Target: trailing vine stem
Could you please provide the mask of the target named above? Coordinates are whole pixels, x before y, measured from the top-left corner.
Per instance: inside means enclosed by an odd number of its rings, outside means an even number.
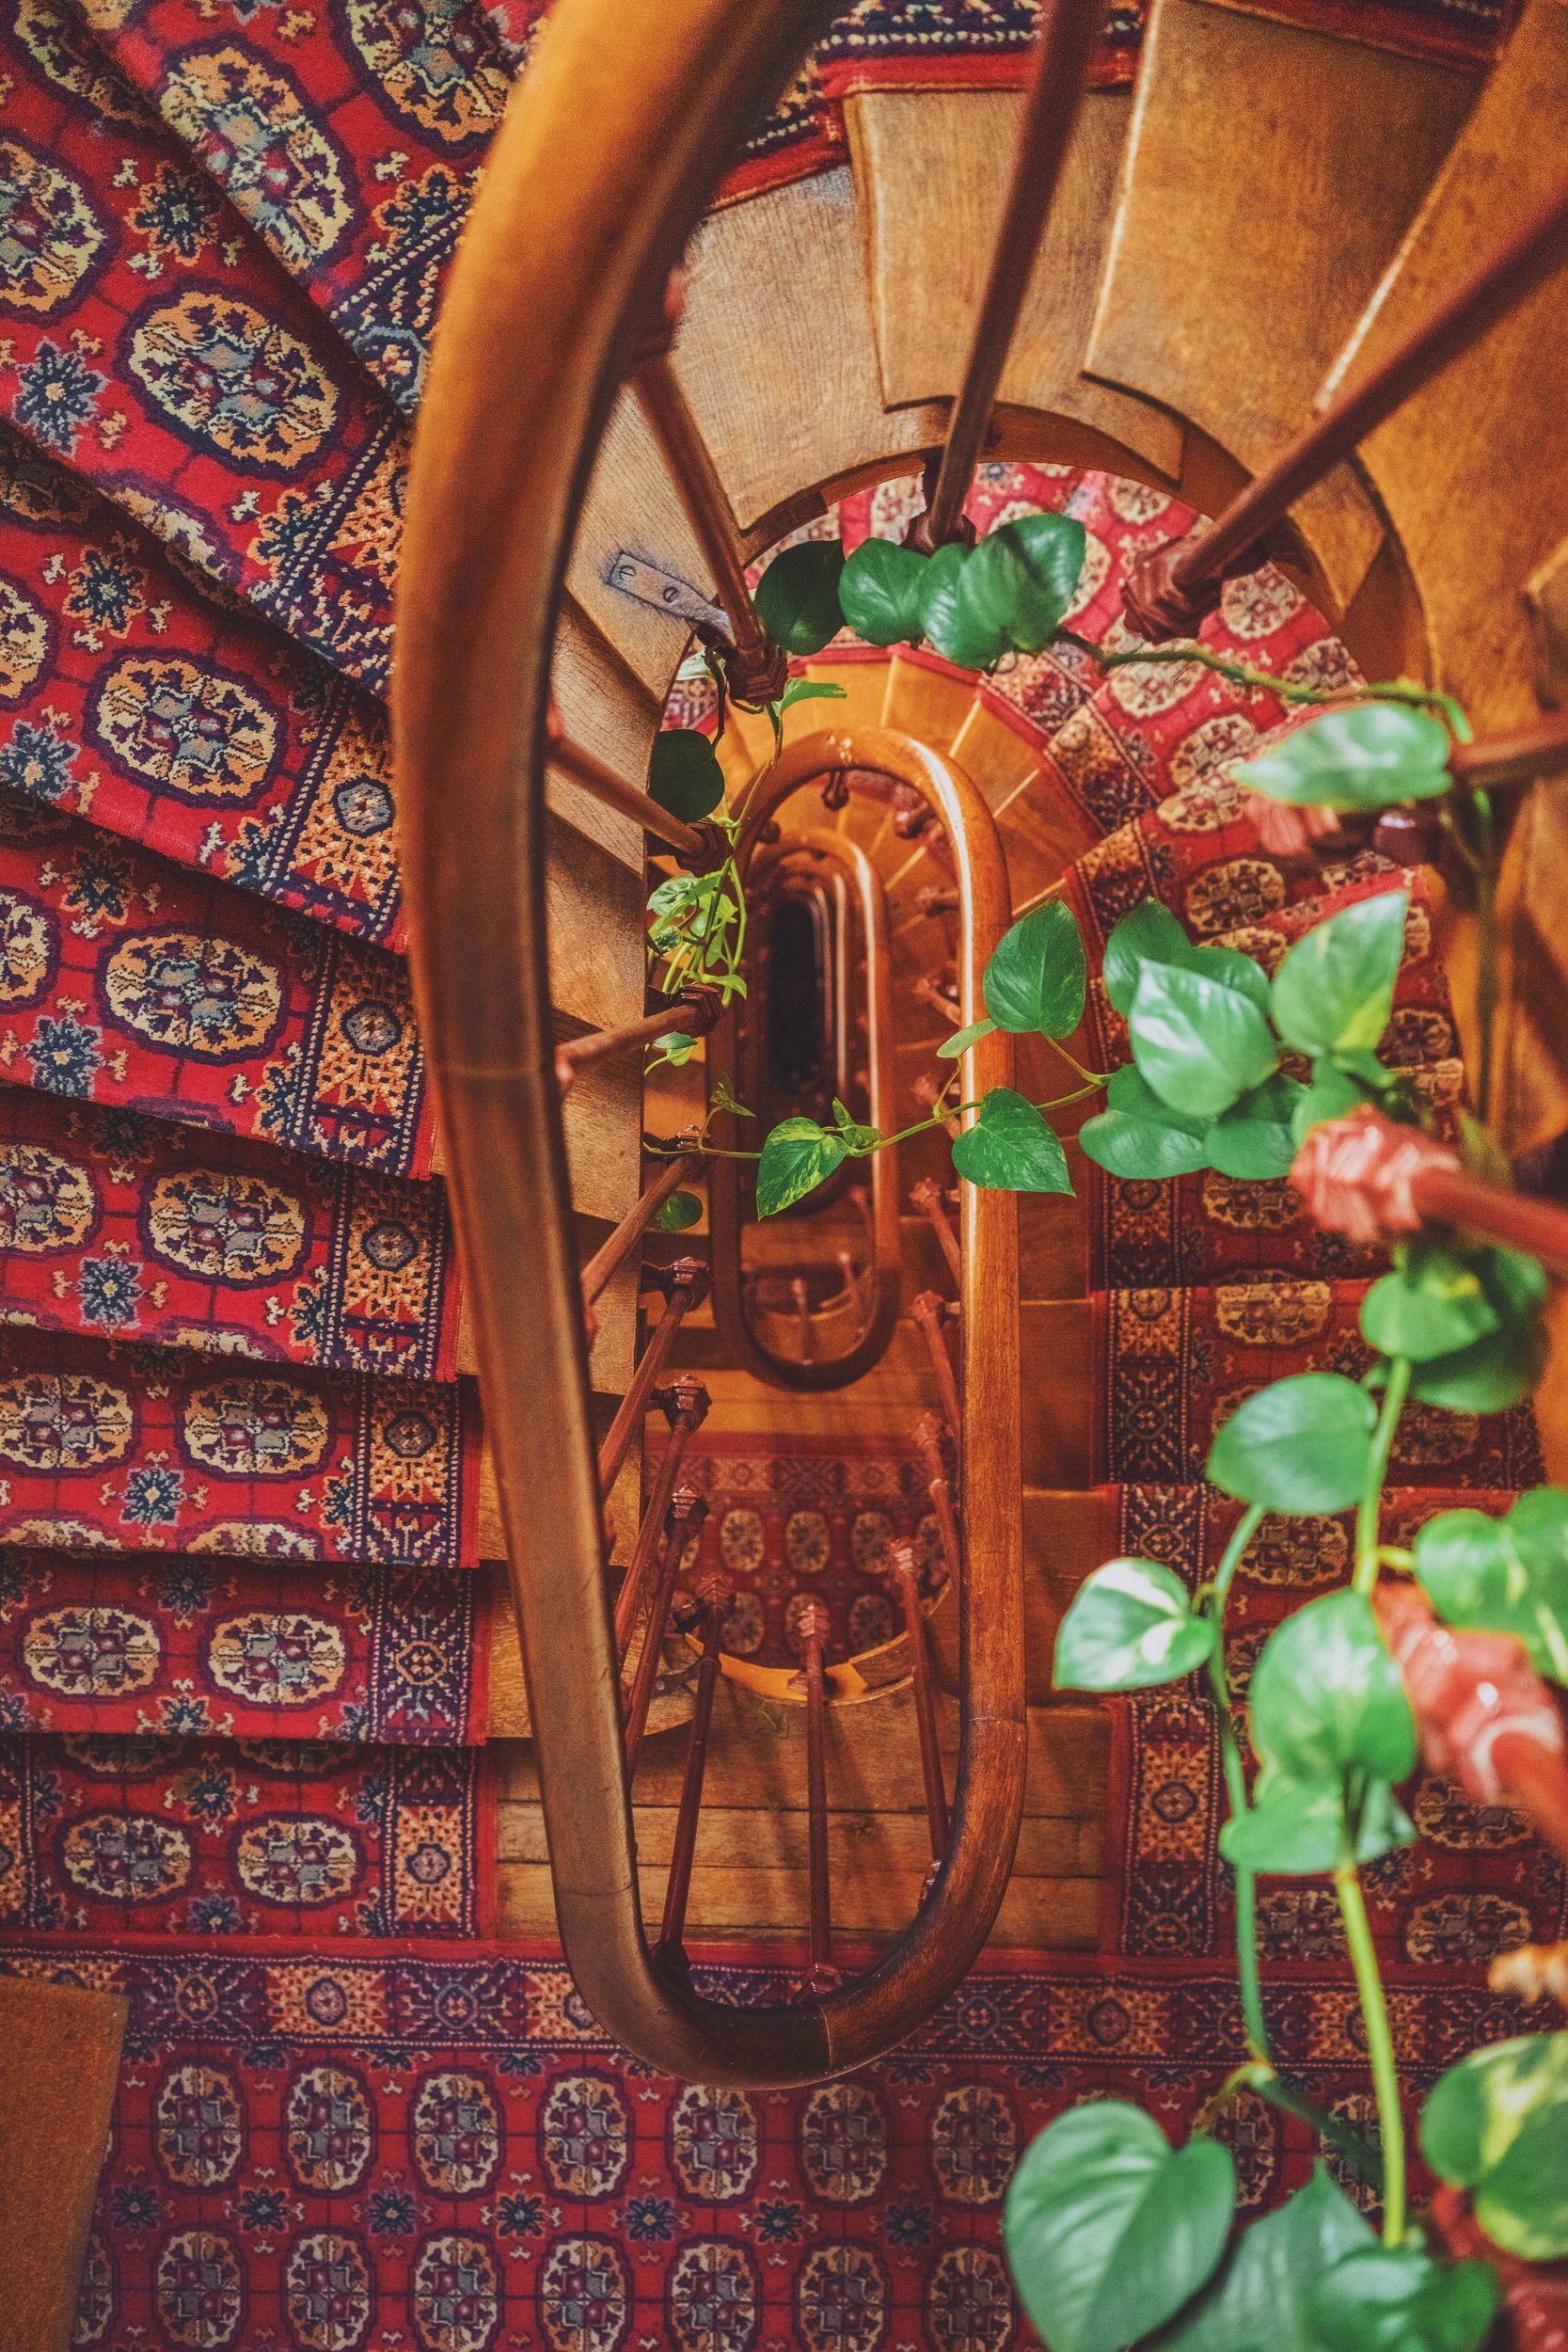
[[[1378,2113],[1384,2162],[1384,2244],[1394,2249],[1403,2242],[1406,2222],[1404,2131],[1396,2064],[1386,1996],[1354,1856],[1356,1822],[1348,1822],[1340,1859],[1333,1877],[1362,2010]]]
[[[1056,640],[1090,656],[1100,667],[1107,670],[1150,663],[1195,663],[1247,690],[1269,692],[1290,704],[1331,707],[1370,700],[1395,701],[1440,712],[1458,740],[1468,741],[1471,734],[1462,709],[1452,697],[1406,680],[1333,687],[1313,687],[1227,658],[1199,644],[1189,642],[1175,645],[1141,646],[1111,652],[1066,629],[1058,631]]]
[[[1388,1359],[1386,1389],[1370,1446],[1366,1479],[1357,1508],[1355,1531],[1355,1561],[1353,1590],[1370,1596],[1375,1585],[1381,1562],[1380,1542],[1381,1502],[1394,1439],[1410,1385],[1412,1367],[1409,1358],[1396,1357]]]
[[[1223,1770],[1231,1817],[1240,1819],[1250,1807],[1224,1657],[1224,1618],[1228,1591],[1241,1560],[1266,1514],[1264,1505],[1249,1506],[1227,1545],[1213,1581],[1198,1597],[1197,1607],[1214,1627],[1214,1640],[1206,1670],[1219,1729]],[[1262,2003],[1256,1926],[1256,1877],[1249,1868],[1235,1868],[1236,1936],[1244,2026],[1248,2049],[1260,2062],[1271,2064],[1267,2027]]]
[[[937,1108],[930,1116],[889,1136],[877,1135],[873,1142],[851,1145],[848,1156],[863,1158],[940,1127],[965,1113],[980,1109],[984,1097],[974,1101]],[[696,1137],[644,1137],[644,1149],[655,1157],[690,1156],[761,1161],[763,1151],[721,1147],[706,1143],[705,1133]],[[1069,1106],[1108,1085],[1109,1074],[1085,1073],[1088,1083],[1067,1094],[1032,1105],[1042,1114]]]

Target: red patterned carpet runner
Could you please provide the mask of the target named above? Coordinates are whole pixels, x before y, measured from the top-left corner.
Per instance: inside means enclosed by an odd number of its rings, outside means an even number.
[[[75,2341],[109,2352],[1007,2352],[1020,2339],[994,2225],[1018,2150],[1065,2103],[1097,2091],[1143,2100],[1176,2132],[1240,2047],[1208,1724],[1182,1689],[1117,1707],[1117,1820],[1127,1827],[1102,1959],[986,1966],[907,2047],[846,2085],[762,2098],[672,2087],[607,2046],[552,1955],[495,1947],[494,1755],[486,1755],[495,1586],[478,1560],[479,1409],[457,1368],[459,1298],[405,968],[384,703],[406,439],[445,270],[542,0],[325,0],[305,11],[171,0],[19,0],[0,44],[0,1967],[127,1988],[133,2026]],[[1211,1430],[1246,1389],[1307,1361],[1358,1369],[1354,1307],[1367,1261],[1305,1232],[1288,1185],[1088,1185],[1105,1540],[1201,1573],[1230,1522],[1198,1481]],[[1262,853],[1225,770],[1284,721],[1283,704],[1187,663],[1104,673],[1072,649],[1013,660],[982,690],[988,709],[1032,746],[1041,797],[1093,847],[1069,882],[1092,951],[1145,895],[1269,965],[1325,905],[1401,879],[1380,860],[1296,865]],[[727,1645],[755,1663],[785,1662],[803,1597],[827,1600],[837,1652],[886,1638],[888,1544],[910,1536],[930,1582],[939,1552],[912,1458],[710,1441],[689,1458],[713,1506],[699,1550],[736,1577]],[[1563,1922],[1562,1879],[1508,1816],[1477,1814],[1433,1786],[1416,1799],[1428,1845],[1380,1867],[1370,1894],[1414,2088],[1513,2014],[1475,1990],[1486,1956]],[[871,87],[1017,87],[1037,29],[1032,0],[864,0],[846,11],[724,184],[728,199],[846,161],[843,99]],[[1102,639],[1131,558],[1193,519],[1161,491],[1067,469],[986,467],[973,503],[981,527],[1042,505],[1084,519],[1089,558],[1073,628]],[[1317,2097],[1365,2122],[1366,2080],[1332,1928],[1306,1891],[1269,1894],[1281,2054]],[[1291,584],[1270,567],[1229,585],[1202,642],[1298,679],[1344,681],[1348,658]],[[1510,0],[1275,0],[1268,12],[1480,67],[1504,30]],[[1410,1525],[1456,1486],[1485,1494],[1537,1474],[1528,1424],[1414,1419],[1399,1467]],[[1462,1089],[1449,1008],[1418,905],[1386,1053],[1444,1109]],[[1265,1528],[1238,1583],[1237,1681],[1275,1617],[1331,1555]],[[1243,2098],[1229,2123],[1249,2211],[1305,2171],[1299,2129]],[[732,1955],[711,1981],[736,2004],[781,1993],[778,1955]],[[1099,78],[1130,78],[1145,11],[1112,8]],[[848,539],[908,516],[907,485],[847,501]],[[1121,1025],[1097,996],[1100,1049],[1123,1057]]]

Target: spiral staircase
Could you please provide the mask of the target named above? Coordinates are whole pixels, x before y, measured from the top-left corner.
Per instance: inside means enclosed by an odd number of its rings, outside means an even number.
[[[487,1437],[435,1550],[392,1532],[380,1556],[460,1567],[498,1593],[508,1555],[530,1658],[500,1602],[487,1699],[501,1933],[564,1934],[591,2006],[648,2058],[707,2077],[804,2079],[852,2063],[929,2010],[986,1938],[1041,1950],[1095,1945],[1110,1844],[1103,1717],[1049,1693],[1052,1628],[1114,1533],[1118,1469],[1106,1332],[1134,1288],[1205,1297],[1226,1263],[1193,1180],[1145,1228],[1071,1146],[1077,1199],[949,1202],[945,1139],[901,1148],[887,1347],[849,1387],[778,1386],[755,1352],[833,1354],[846,1316],[802,1272],[811,1231],[746,1233],[752,1280],[716,1313],[674,1262],[707,1262],[708,1232],[645,1233],[649,1136],[677,1136],[700,1112],[717,1041],[642,1085],[644,897],[669,832],[637,802],[660,723],[714,721],[684,668],[696,632],[736,628],[734,573],[796,533],[904,535],[963,379],[1027,91],[981,75],[847,73],[812,170],[789,177],[765,135],[711,193],[832,12],[792,0],[559,1],[549,16],[437,4],[230,18],[180,0],[27,0],[3,36],[9,103],[0,160],[4,445],[6,887],[77,940],[40,986],[18,914],[1,1065],[8,1154],[116,1150],[115,1111],[142,1119],[145,1190],[198,1162],[309,1188],[325,1309],[257,1327],[242,1276],[95,1318],[66,1240],[29,1243],[14,1207],[6,1263],[12,1387],[129,1340],[148,1394],[208,1359],[270,1355],[277,1378],[347,1375],[459,1420],[477,1373]],[[1473,12],[1153,0],[1133,87],[1090,75],[1002,367],[969,513],[979,527],[1041,505],[1082,515],[1092,552],[1072,629],[1124,648],[1129,568],[1228,501],[1335,394],[1363,379],[1558,187],[1568,8],[1536,0],[1477,37]],[[991,678],[840,641],[797,669],[840,693],[787,711],[781,827],[868,859],[891,943],[894,1121],[919,1119],[935,1043],[974,1006],[990,925],[1065,892],[1095,954],[1118,913],[1152,890],[1199,934],[1275,954],[1306,906],[1392,874],[1386,859],[1274,860],[1250,836],[1226,763],[1287,715],[1276,698],[1188,666],[1101,672],[1079,650],[1015,658]],[[1561,275],[1549,273],[1312,486],[1196,633],[1254,667],[1328,683],[1405,671],[1444,686],[1495,736],[1532,722],[1568,677]],[[918,1606],[870,1652],[808,1633],[802,1672],[725,1651],[719,1586],[648,1619],[644,1731],[627,1812],[610,1606],[657,1493],[646,1599],[659,1600],[664,1426],[635,1367],[656,1346],[659,1379],[705,1384],[706,1430],[886,1448],[935,1415],[924,1466],[956,1509],[962,1570],[935,1505]],[[93,921],[62,880],[106,844],[162,930],[272,961],[311,1082],[279,1107],[204,1063],[187,977],[141,965],[187,1023],[82,1070],[66,1033],[88,1006]],[[1508,849],[1501,1109],[1521,1154],[1568,1128],[1568,1053],[1554,898],[1561,803],[1546,783],[1520,794]],[[1428,871],[1413,877],[1455,993],[1414,947],[1390,1048],[1446,1103],[1476,1058],[1472,927]],[[791,2010],[719,2040],[678,1948],[777,1935],[790,1952],[832,1918]],[[369,1232],[435,1233],[450,1295],[438,1330],[395,1299],[356,1351],[343,1321]],[[265,1507],[222,1481],[194,1549],[263,1552]],[[774,752],[768,721],[732,707],[719,750],[737,806]],[[81,1549],[65,1481],[54,1518],[18,1504],[0,1537],[33,1560]],[[1299,1229],[1258,1245],[1259,1273],[1333,1271]],[[647,1956],[631,1826],[651,1935],[684,1842],[683,1932]],[[589,1449],[612,1439],[621,1414],[608,1580]],[[705,1808],[693,1859],[688,1725],[702,1710]],[[1095,992],[1076,1053],[1117,1055],[1116,1016]],[[584,1343],[579,1269],[613,1244]],[[933,1883],[932,1772],[955,1826]],[[671,404],[699,472],[672,469]]]

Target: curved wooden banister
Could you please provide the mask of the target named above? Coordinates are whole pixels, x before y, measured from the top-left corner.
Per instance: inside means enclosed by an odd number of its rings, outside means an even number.
[[[708,1192],[713,1311],[718,1331],[738,1364],[769,1384],[810,1393],[847,1385],[869,1370],[884,1354],[897,1320],[902,1282],[900,1210],[895,1151],[876,1153],[870,1160],[872,1305],[855,1346],[838,1356],[806,1362],[769,1347],[751,1327],[742,1288],[739,1166],[735,1161],[714,1160],[709,1167]],[[867,1121],[890,1133],[895,1122],[895,1081],[891,946],[885,892],[869,857],[849,836],[817,828],[787,835],[786,848],[808,850],[841,867],[853,892],[865,950]],[[830,771],[813,764],[813,746],[830,739],[811,738],[793,747],[770,770],[763,796],[769,814],[795,791]],[[709,1068],[715,1078],[736,1085],[735,1017],[720,1024],[709,1043]],[[743,881],[759,847],[759,827],[748,803],[748,823],[737,851]],[[782,793],[773,787],[782,769],[785,778]]]
[[[414,984],[459,1240],[522,1643],[562,1940],[580,1994],[607,2031],[654,2066],[707,2084],[782,2084],[822,2078],[875,2058],[928,2016],[979,1952],[1005,1891],[1022,1809],[1025,1741],[1016,1312],[1016,1202],[964,1186],[965,1390],[988,1404],[988,1458],[966,1512],[961,1606],[964,1697],[950,1846],[913,1924],[864,1976],[789,2010],[753,2010],[708,2001],[651,1955],[641,1919],[594,1461],[581,1304],[550,1013],[545,894],[545,751],[554,621],[578,510],[614,399],[683,241],[736,137],[781,91],[835,8],[825,0],[559,0],[492,148],[448,289],[419,421],[404,531],[394,686],[397,789]],[[969,970],[977,974],[1010,915],[1005,888],[963,892]],[[962,1082],[970,1097],[1011,1076],[1010,1042],[996,1033],[967,1057]],[[962,812],[949,771],[934,780],[956,829]]]

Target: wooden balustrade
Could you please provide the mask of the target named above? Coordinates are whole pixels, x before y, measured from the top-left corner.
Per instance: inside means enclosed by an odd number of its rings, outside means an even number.
[[[720,1571],[708,1570],[695,1581],[694,1596],[703,1612],[703,1636],[685,1771],[679,1801],[656,1958],[668,1966],[684,1967],[686,1921],[702,1803],[714,1702],[720,1677],[721,1626],[734,1591],[729,1580]]]
[[[544,854],[546,723],[558,595],[599,436],[632,360],[653,290],[662,286],[742,122],[761,119],[835,11],[831,0],[558,0],[539,56],[514,87],[449,281],[415,439],[400,576],[394,695],[397,793],[417,1010],[442,1134],[532,1707],[532,1731],[563,1947],[582,1997],[609,2035],[660,2070],[716,2086],[785,2084],[840,2074],[879,2056],[921,2024],[961,1979],[989,1933],[1007,1881],[1022,1811],[1025,1743],[1019,1455],[1017,1205],[1009,1195],[963,1187],[964,1375],[972,1482],[959,1594],[959,1727],[949,1846],[919,1914],[867,1972],[788,2008],[741,2010],[707,2000],[650,1953],[639,1901],[575,1245],[549,994]],[[906,744],[897,753],[928,786],[958,854],[966,1020],[979,1017],[979,977],[1012,913],[990,813],[958,771]],[[965,1100],[1013,1078],[1012,1041],[996,1032],[965,1057]],[[871,730],[812,771],[859,766],[864,743],[899,744]]]
[[[935,1415],[924,1415],[915,1424],[911,1436],[920,1454],[950,1581],[956,1585],[961,1569],[958,1525],[942,1447],[942,1424]]]
[[[651,1392],[650,1402],[665,1412],[671,1431],[648,1497],[631,1557],[614,1605],[613,1625],[617,1661],[624,1665],[638,1615],[641,1611],[688,1446],[707,1415],[710,1400],[705,1386],[689,1379]]]
[[[1568,1210],[1554,1203],[1483,1182],[1456,1167],[1450,1170],[1434,1168],[1418,1172],[1411,1181],[1411,1200],[1423,1219],[1433,1224],[1454,1226],[1535,1257],[1559,1279],[1568,1279]]]
[[[989,430],[995,397],[1028,288],[1104,13],[1102,0],[1044,0],[1036,64],[987,280],[958,394],[950,412],[944,446],[928,488],[927,510],[911,528],[910,543],[926,552],[968,535],[963,510]]]
[[[580,1286],[584,1306],[591,1308],[642,1239],[667,1200],[696,1174],[701,1164],[696,1155],[685,1154],[671,1160],[581,1270]]]
[[[648,1400],[666,1365],[684,1317],[707,1297],[710,1285],[707,1266],[688,1257],[668,1269],[646,1269],[644,1282],[664,1296],[665,1308],[607,1434],[598,1456],[597,1481],[600,1493],[608,1496],[624,1464],[633,1438],[648,1406]]]
[[[944,1259],[956,1283],[959,1280],[961,1272],[958,1237],[947,1216],[942,1188],[933,1178],[925,1178],[912,1188],[909,1197],[911,1205],[927,1219],[938,1241]]]
[[[902,1540],[892,1547],[892,1578],[902,1613],[910,1655],[926,1806],[933,1860],[939,1862],[945,1849],[948,1833],[948,1816],[937,1715],[935,1681],[913,1546]]]
[[[828,1848],[825,1646],[832,1624],[828,1612],[819,1602],[810,1601],[800,1613],[796,1629],[802,1647],[802,1666],[799,1679],[805,1695],[808,1825],[809,1964],[800,1988],[804,1994],[819,1995],[833,1989],[839,1980],[832,1954],[832,1898]]]
[[[709,1170],[709,1225],[715,1323],[726,1350],[740,1367],[771,1384],[812,1392],[849,1384],[880,1359],[896,1324],[903,1280],[896,1151],[886,1151],[870,1159],[870,1264],[865,1279],[870,1303],[854,1345],[832,1356],[817,1354],[814,1343],[797,1359],[768,1345],[751,1327],[740,1273],[740,1180],[736,1162],[717,1160]],[[786,751],[752,787],[746,800],[746,823],[736,855],[744,883],[759,866],[810,854],[845,884],[840,908],[853,907],[862,944],[867,1122],[888,1133],[895,1124],[896,1079],[891,945],[885,892],[866,851],[846,835],[811,827],[776,846],[768,837],[775,808],[820,775],[840,771],[815,764],[813,748],[828,739],[813,737]],[[733,1019],[720,1023],[710,1041],[708,1065],[712,1081],[737,1086],[737,1058]],[[844,992],[853,960],[845,952],[835,960],[834,987]],[[847,1039],[847,1008],[841,1006],[841,1032]],[[845,750],[843,739],[834,739],[836,757]]]
[[[684,1554],[708,1515],[707,1500],[691,1489],[678,1488],[670,1502],[668,1521],[661,1534],[657,1579],[644,1620],[643,1638],[626,1709],[624,1753],[628,1781],[644,1734],[667,1634],[675,1584]]]
[[[700,870],[718,863],[723,847],[714,834],[684,822],[658,805],[646,791],[630,785],[569,737],[558,713],[552,707],[546,720],[549,761],[604,805],[624,816],[689,866]]]
[[[666,347],[647,352],[638,360],[633,380],[643,412],[663,453],[694,533],[715,580],[717,598],[728,620],[732,642],[719,649],[732,691],[743,702],[761,703],[778,698],[788,680],[787,658],[772,644],[756,614],[745,577],[745,561],[738,527],[705,443],[688,405]]]
[[[639,1021],[593,1032],[560,1044],[555,1055],[558,1081],[564,1094],[580,1070],[635,1048],[645,1048],[672,1030],[696,1037],[705,1036],[712,1029],[721,1007],[718,993],[696,988],[663,1001],[659,1008]]]
[[[1259,543],[1284,521],[1291,505],[1318,484],[1384,421],[1541,283],[1568,253],[1568,187],[1566,181],[1518,230],[1359,382],[1338,392],[1312,423],[1228,504],[1212,523],[1186,539],[1156,549],[1131,567],[1122,596],[1127,618],[1138,634],[1152,641],[1187,634],[1218,600],[1220,581],[1240,564],[1257,562]]]

